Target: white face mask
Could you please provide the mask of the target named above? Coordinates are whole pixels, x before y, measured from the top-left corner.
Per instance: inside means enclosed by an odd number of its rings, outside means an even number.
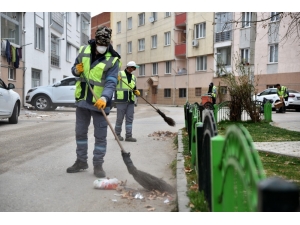
[[[107,48],[106,46],[97,46],[97,48],[96,48],[99,53],[102,54],[106,52]]]

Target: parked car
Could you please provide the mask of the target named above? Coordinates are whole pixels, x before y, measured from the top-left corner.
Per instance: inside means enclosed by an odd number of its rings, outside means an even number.
[[[289,106],[288,104],[287,109],[294,109],[298,112],[300,112],[300,92],[295,90],[289,89],[288,88],[289,94],[289,99],[288,97]]]
[[[0,79],[0,119],[8,119],[9,124],[17,124],[18,122],[18,118],[20,114],[20,105],[21,103],[19,94],[13,90],[11,90],[15,88],[15,85],[9,82],[7,86],[1,78]]]
[[[279,101],[280,101],[280,99],[278,95],[277,94],[277,88],[267,88],[269,89],[265,89],[263,92],[259,93],[255,96],[254,94],[253,99],[254,100],[263,102],[263,99],[266,98],[267,100],[271,100],[274,101],[270,104],[272,104],[272,109],[275,110],[275,108],[274,104]],[[285,105],[287,106],[289,105],[289,101],[285,101]]]
[[[35,87],[28,90],[26,97],[26,102],[36,108],[35,109],[39,111],[45,110],[55,110],[59,106],[67,106],[72,107],[75,103],[75,98],[74,94],[75,90],[75,85],[77,78],[74,76],[64,78],[64,79],[52,85],[42,86]]]

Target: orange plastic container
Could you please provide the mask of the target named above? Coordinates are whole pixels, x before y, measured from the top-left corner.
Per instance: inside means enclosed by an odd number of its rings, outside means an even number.
[[[202,104],[201,102],[202,106],[203,105],[207,102],[211,102],[212,104],[212,97],[209,95],[204,95],[202,96],[201,97]]]

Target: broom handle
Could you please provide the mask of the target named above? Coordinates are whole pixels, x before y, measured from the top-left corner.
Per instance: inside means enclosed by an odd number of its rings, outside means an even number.
[[[159,109],[156,108],[149,102],[144,98],[142,96],[138,96],[140,97],[149,104],[157,111]],[[121,81],[125,84],[133,91],[134,91],[130,86],[121,79]]]
[[[120,147],[122,152],[125,153],[126,153],[126,152],[123,147],[118,138],[111,124],[106,115],[106,114],[102,108],[101,107],[101,111],[110,128],[115,137],[115,138],[117,141]],[[88,84],[89,88],[97,102],[98,99],[88,81],[84,74],[83,73],[84,79],[85,79],[87,84]]]

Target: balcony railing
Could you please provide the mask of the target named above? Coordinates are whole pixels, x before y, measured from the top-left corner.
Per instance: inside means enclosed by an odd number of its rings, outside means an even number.
[[[186,19],[186,13],[184,12],[185,13],[176,14],[175,21],[175,26],[180,26],[185,25]]]
[[[175,55],[178,56],[182,55],[186,55],[186,43],[181,43],[176,45],[175,46]]]
[[[215,42],[217,42],[230,41],[232,38],[232,31],[223,31],[225,32],[216,33],[215,38]]]

